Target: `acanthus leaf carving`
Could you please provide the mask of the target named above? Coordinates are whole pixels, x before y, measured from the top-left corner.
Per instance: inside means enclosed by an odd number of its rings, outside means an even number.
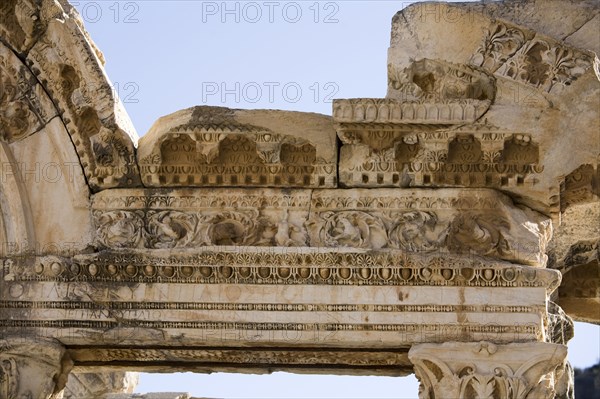
[[[450,342],[439,345],[433,344],[416,345],[409,351],[409,357],[415,367],[415,372],[421,383],[419,394],[420,399],[443,398],[474,399],[530,399],[554,397],[555,371],[560,368],[566,356],[566,346],[534,342],[530,343],[498,345],[489,342],[471,343]]]

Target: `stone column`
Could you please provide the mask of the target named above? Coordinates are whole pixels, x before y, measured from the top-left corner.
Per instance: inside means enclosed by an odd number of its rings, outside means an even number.
[[[82,398],[91,399],[104,399],[110,394],[120,394],[118,393],[128,394],[133,393],[138,383],[139,377],[138,373],[121,371],[110,371],[106,372],[73,372],[69,375],[69,379],[66,387],[64,391],[64,399],[78,399]]]
[[[57,399],[62,397],[62,391],[65,386],[68,375],[72,367],[72,362],[66,353],[65,348],[56,341],[35,337],[22,338],[18,337],[0,339],[0,398],[13,399]]]
[[[555,394],[555,371],[562,366],[567,354],[567,347],[563,345],[535,342],[498,345],[489,342],[469,343],[452,342],[441,344],[424,344],[412,346],[408,356],[414,366],[415,373],[420,382],[419,399],[450,399],[532,399],[553,398]]]

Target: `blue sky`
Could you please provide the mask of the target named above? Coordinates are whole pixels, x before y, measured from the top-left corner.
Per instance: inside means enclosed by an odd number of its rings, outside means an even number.
[[[411,2],[405,1],[267,1],[247,2],[147,0],[143,1],[81,0],[72,2],[81,12],[85,25],[107,60],[106,69],[141,137],[158,117],[194,105],[216,105],[234,108],[274,108],[331,114],[331,98],[384,97],[386,90],[386,62],[392,16]],[[309,398],[413,398],[417,396],[416,378],[351,377],[291,375],[283,373],[262,376],[221,374],[197,375],[188,374],[153,375],[143,374],[137,392],[168,391],[189,392],[197,396],[239,398]],[[575,367],[588,367],[600,358],[600,327],[576,323],[576,339],[571,341],[569,358]]]

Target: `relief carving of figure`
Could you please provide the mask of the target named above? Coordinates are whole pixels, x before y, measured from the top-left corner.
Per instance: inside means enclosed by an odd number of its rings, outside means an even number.
[[[499,215],[484,213],[459,213],[453,220],[448,228],[446,240],[446,245],[451,252],[472,252],[479,255],[491,255],[493,254],[506,255],[510,250],[508,242],[504,236],[502,230],[509,228],[509,223],[505,218]]]
[[[395,220],[389,236],[392,246],[412,252],[418,252],[435,250],[440,247],[439,237],[434,236],[434,229],[438,221],[437,217],[433,212],[411,211],[402,214]]]
[[[348,247],[377,249],[382,248],[387,245],[388,240],[386,228],[381,220],[365,212],[357,211],[330,212],[321,213],[318,221],[313,221],[309,222],[308,227],[311,232],[311,241],[312,245],[323,245],[329,247]]]
[[[185,213],[176,211],[161,211],[156,213],[150,213],[148,216],[148,231],[149,235],[148,242],[148,247],[153,248],[163,248],[186,247],[194,238],[198,220],[195,215]]]
[[[277,226],[277,231],[274,237],[276,245],[281,246],[289,247],[290,246],[305,246],[307,239],[307,235],[303,227],[300,227],[295,224],[290,222],[289,213],[286,208],[284,216]]]
[[[136,212],[132,211],[116,210],[118,211],[100,212],[95,212],[95,222],[98,229],[98,238],[101,244],[107,247],[116,248],[136,248],[142,244],[143,232],[143,214],[139,211]]]
[[[259,233],[258,224],[258,211],[252,212],[245,214],[240,212],[226,211],[208,217],[206,221],[199,228],[202,237],[211,245],[252,245],[257,241],[257,237]]]

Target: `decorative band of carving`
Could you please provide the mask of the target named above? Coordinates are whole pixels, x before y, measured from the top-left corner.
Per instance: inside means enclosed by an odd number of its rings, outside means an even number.
[[[560,282],[560,271],[540,269],[495,262],[491,263],[477,257],[469,258],[448,255],[438,256],[424,256],[395,252],[371,252],[367,253],[345,252],[296,251],[284,252],[246,252],[234,247],[237,252],[219,252],[205,251],[173,258],[167,255],[130,254],[119,251],[77,256],[73,259],[54,257],[20,258],[4,258],[4,279],[18,281],[96,281],[154,283],[227,284],[288,284],[420,286],[525,287],[543,287],[552,292]]]
[[[287,192],[272,190],[265,192],[250,190],[199,192],[193,195],[188,191],[175,191],[166,196],[158,192],[121,196],[120,192],[99,194],[94,197],[92,215],[96,230],[96,242],[100,248],[146,248],[150,249],[193,248],[213,246],[345,248],[384,249],[398,249],[409,252],[473,254],[506,260],[516,263],[538,266],[545,265],[545,246],[549,236],[549,221],[546,217],[514,207],[508,198],[489,190],[472,190],[448,189],[442,195],[428,190],[413,190],[403,195],[389,189],[377,190],[349,190],[341,192],[330,190],[295,190]],[[523,218],[538,225],[536,229],[528,229],[520,222]]]
[[[442,327],[446,334],[457,337],[474,334],[515,334],[532,340],[542,335],[539,326],[531,324],[524,325],[480,324],[473,323],[453,324],[426,324],[422,323],[392,324],[338,323],[248,322],[198,321],[160,321],[126,320],[115,321],[107,320],[102,321],[94,320],[0,320],[0,328],[37,328],[54,329],[77,328],[100,329],[104,330],[120,328],[167,329],[220,330],[273,331],[298,331],[369,332],[393,332],[412,333],[439,332]],[[438,338],[442,340],[447,339],[446,336]]]
[[[54,301],[0,301],[0,308],[9,309],[50,309],[73,310],[115,310],[119,311],[152,310],[179,310],[214,311],[289,312],[390,312],[447,313],[466,312],[489,313],[538,313],[546,310],[535,306],[481,305],[447,305],[425,304],[404,305],[388,304],[331,304],[309,303],[239,303],[217,302],[81,302]]]
[[[200,363],[221,364],[268,364],[271,369],[275,365],[292,365],[310,366],[335,365],[339,367],[347,366],[358,367],[378,367],[393,366],[394,374],[402,374],[398,367],[411,368],[405,351],[362,351],[346,349],[342,350],[292,350],[265,348],[249,348],[237,349],[215,348],[174,349],[132,348],[121,349],[99,348],[87,348],[83,350],[75,349],[70,350],[71,356],[80,364],[99,362],[129,362],[142,363],[162,361],[170,361]]]
[[[374,123],[419,124],[456,124],[474,122],[489,108],[491,101],[487,100],[466,99],[456,100],[427,100],[403,101],[392,99],[373,99],[359,98],[357,99],[336,99],[333,103],[333,113],[334,121],[340,123]]]

